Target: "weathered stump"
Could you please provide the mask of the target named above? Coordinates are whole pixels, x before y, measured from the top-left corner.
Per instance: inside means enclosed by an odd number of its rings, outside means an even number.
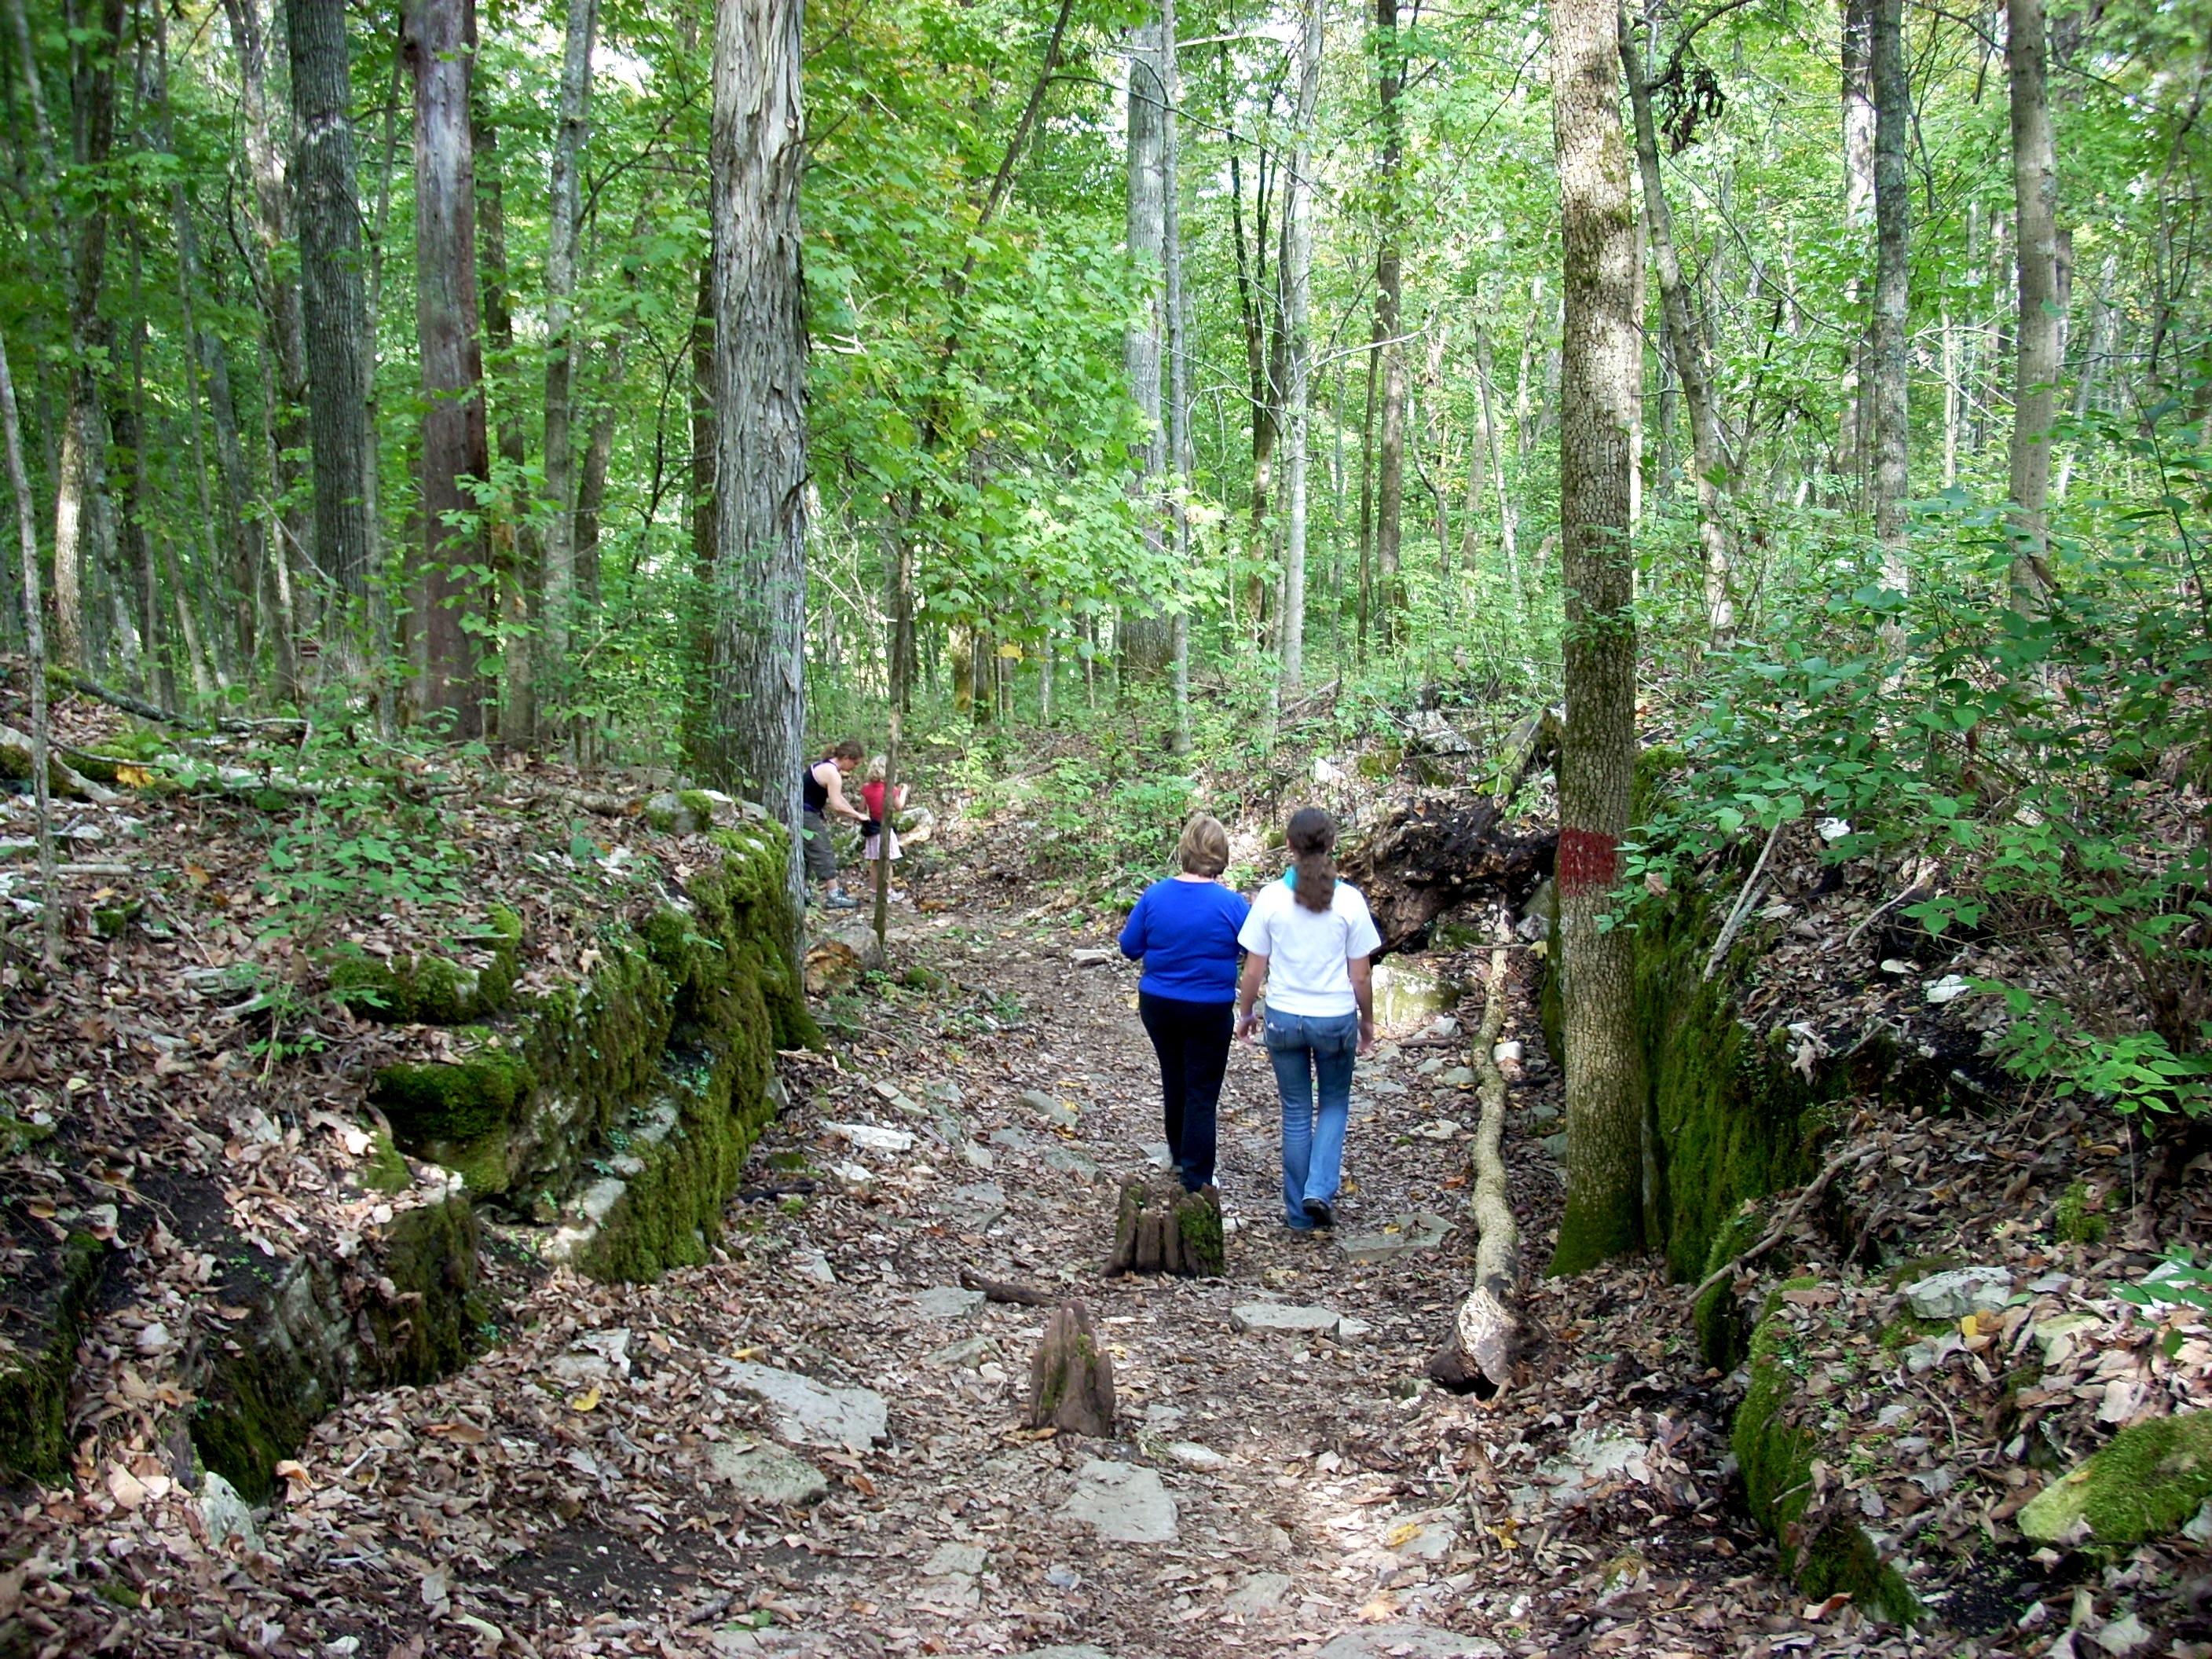
[[[1187,1192],[1174,1176],[1127,1178],[1121,1188],[1116,1209],[1114,1247],[1108,1267],[1110,1273],[1160,1273],[1178,1276],[1218,1276],[1224,1272],[1224,1235],[1218,1189],[1210,1184],[1196,1192]]]
[[[1054,1427],[1064,1432],[1104,1438],[1110,1434],[1116,1409],[1110,1358],[1097,1342],[1088,1312],[1079,1301],[1069,1301],[1054,1310],[1032,1361],[1027,1423],[1030,1428]]]

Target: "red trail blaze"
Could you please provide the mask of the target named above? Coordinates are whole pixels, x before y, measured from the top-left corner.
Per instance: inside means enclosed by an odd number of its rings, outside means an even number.
[[[1559,893],[1563,899],[1609,890],[1617,880],[1620,865],[1618,839],[1606,833],[1566,827],[1560,831],[1556,858],[1556,878]]]

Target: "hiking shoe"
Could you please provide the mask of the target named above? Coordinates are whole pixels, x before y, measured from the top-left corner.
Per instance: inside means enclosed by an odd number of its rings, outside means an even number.
[[[841,894],[830,896],[823,901],[823,908],[827,909],[855,909],[859,908],[859,901],[848,896]]]
[[[1332,1206],[1326,1200],[1309,1197],[1303,1201],[1304,1212],[1311,1224],[1317,1229],[1326,1229],[1334,1227],[1334,1218]]]

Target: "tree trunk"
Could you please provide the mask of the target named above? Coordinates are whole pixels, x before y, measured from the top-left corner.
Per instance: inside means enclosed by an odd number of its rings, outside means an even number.
[[[1279,638],[1283,696],[1287,699],[1301,696],[1304,684],[1310,380],[1310,306],[1313,242],[1310,131],[1317,108],[1324,43],[1324,0],[1308,0],[1301,28],[1298,91],[1287,169],[1285,216],[1286,257],[1282,264],[1287,362],[1284,400],[1289,423],[1285,459],[1286,525]]]
[[[1498,503],[1500,550],[1505,572],[1513,618],[1517,622],[1524,609],[1523,591],[1517,556],[1517,505],[1504,465],[1503,448],[1495,406],[1497,401],[1492,368],[1492,351],[1487,328],[1478,325],[1476,334],[1478,381],[1484,426],[1484,441]]]
[[[425,716],[443,716],[455,738],[471,740],[483,735],[483,699],[476,641],[465,626],[465,608],[477,605],[488,550],[482,530],[459,529],[448,520],[461,514],[481,525],[475,487],[489,475],[489,453],[480,348],[470,82],[476,34],[473,0],[414,0],[404,27],[404,48],[414,82],[417,325],[423,397],[421,514],[424,537],[422,629],[424,656],[417,708]]]
[[[1367,356],[1367,370],[1361,432],[1358,562],[1356,651],[1359,662],[1365,663],[1373,599],[1373,489],[1374,423],[1380,355],[1379,322],[1373,331]]]
[[[581,221],[581,152],[587,136],[597,0],[568,0],[561,93],[551,163],[545,283],[547,346],[544,392],[544,485],[548,509],[540,603],[541,661],[545,672],[556,672],[567,656],[576,580],[577,522],[574,495],[574,381],[579,354],[573,315]]]
[[[4,442],[5,462],[15,501],[26,636],[31,750],[29,759],[41,899],[41,962],[50,970],[60,967],[60,900],[50,791],[52,781],[47,697],[47,669],[34,509],[22,453],[18,414],[5,341],[0,339],[0,442]]]
[[[1900,594],[1907,592],[1906,507],[1909,492],[1909,363],[1906,331],[1910,277],[1911,182],[1906,169],[1911,118],[1910,87],[1903,33],[1903,0],[1871,0],[1872,80],[1876,113],[1874,152],[1877,265],[1866,364],[1873,441],[1873,504],[1884,587]]]
[[[499,737],[504,749],[526,750],[536,739],[533,643],[530,635],[541,576],[540,553],[534,528],[526,518],[523,481],[527,464],[526,439],[520,413],[524,394],[518,374],[497,129],[477,94],[472,98],[471,137],[475,156],[480,302],[488,365],[487,386],[500,464],[489,516],[489,544],[496,590],[500,669]]]
[[[2098,385],[2106,365],[2112,358],[2117,347],[2118,309],[2113,298],[2119,272],[2118,252],[2107,252],[2100,270],[2097,292],[2094,297],[2089,341],[2079,372],[2072,413],[2077,423],[2085,420],[2094,407]],[[2076,447],[2070,447],[2062,459],[2053,492],[2059,500],[2064,500],[2076,458]]]
[[[108,232],[107,193],[100,190],[59,233],[68,244],[68,316],[71,359],[66,375],[58,464],[53,556],[56,659],[64,669],[86,669],[85,553],[99,478],[100,397],[94,356],[101,324],[99,311]],[[123,33],[123,0],[100,0],[97,28],[105,39],[73,30],[70,46],[73,161],[79,170],[102,168],[112,153],[116,110],[114,66]]]
[[[1878,0],[1845,0],[1842,14],[1840,108],[1844,159],[1845,225],[1855,231],[1868,225],[1874,208],[1874,147],[1876,122],[1872,76],[1872,12]],[[1847,344],[1844,385],[1844,403],[1838,427],[1835,471],[1844,480],[1863,479],[1869,423],[1865,390],[1865,343],[1854,340]],[[1846,306],[1855,312],[1862,291],[1856,276],[1844,285]]]
[[[1377,252],[1375,331],[1380,343],[1382,394],[1376,507],[1374,601],[1378,636],[1386,647],[1397,642],[1405,598],[1401,575],[1405,427],[1407,381],[1405,349],[1401,342],[1401,199],[1403,54],[1397,19],[1397,0],[1375,0],[1381,146],[1377,168]]]
[[[2035,609],[2047,599],[2053,586],[2048,563],[2045,517],[2050,483],[2050,447],[2058,380],[2062,319],[2058,311],[2057,192],[2054,141],[2047,94],[2047,49],[2043,0],[2007,0],[2007,52],[2017,233],[2018,340],[2014,386],[2014,420],[2008,455],[2014,549],[2011,573],[2012,603],[2016,610]]]
[[[1164,116],[1164,252],[1166,311],[1168,468],[1174,479],[1171,513],[1177,592],[1170,628],[1171,687],[1176,723],[1170,745],[1175,755],[1188,754],[1192,741],[1189,695],[1190,640],[1187,575],[1190,564],[1189,525],[1182,500],[1191,468],[1188,418],[1189,402],[1180,205],[1179,58],[1176,0],[1162,0]],[[1043,689],[1048,690],[1054,640],[1047,635]]]
[[[354,143],[349,118],[350,86],[344,0],[289,0],[286,7],[291,72],[291,99],[298,140],[295,179],[313,492],[313,556],[342,611],[331,630],[339,673],[356,674],[364,667],[370,574],[377,566],[376,450],[369,416],[375,349],[368,328]]]
[[[1691,422],[1707,629],[1715,647],[1724,647],[1734,640],[1735,607],[1722,489],[1729,468],[1712,386],[1674,243],[1671,210],[1665,195],[1648,84],[1625,9],[1620,14],[1620,52],[1630,94],[1644,210],[1662,295],[1665,342]]]
[[[804,665],[806,512],[805,357],[799,205],[803,135],[800,0],[718,0],[714,47],[711,171],[716,430],[714,630],[708,671],[714,767],[719,780],[756,796],[789,836],[788,884],[794,928],[803,908],[799,814],[805,730]]]
[[[1566,1079],[1567,1199],[1552,1272],[1576,1272],[1644,1243],[1642,1063],[1636,1029],[1632,933],[1599,926],[1619,871],[1619,847],[1628,829],[1635,752],[1636,633],[1629,530],[1629,493],[1635,396],[1642,354],[1634,299],[1638,246],[1629,158],[1620,124],[1618,30],[1613,0],[1553,0],[1552,49],[1565,301],[1560,397],[1561,550],[1566,628],[1564,647],[1565,714],[1559,764],[1560,842],[1557,862]]]
[[[1155,15],[1132,31],[1127,99],[1127,150],[1126,246],[1132,269],[1148,293],[1141,313],[1125,333],[1125,368],[1146,433],[1141,444],[1132,446],[1132,496],[1138,501],[1140,533],[1156,566],[1164,546],[1161,490],[1170,465],[1163,409],[1164,305],[1160,281],[1164,267],[1166,194],[1164,56],[1162,21]],[[1170,664],[1171,628],[1166,616],[1134,602],[1125,608],[1119,643],[1125,672],[1139,678],[1155,674]]]

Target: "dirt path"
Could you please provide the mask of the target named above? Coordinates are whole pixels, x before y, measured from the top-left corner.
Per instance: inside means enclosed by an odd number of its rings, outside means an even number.
[[[1224,1281],[1104,1280],[1099,1274],[1114,1177],[1139,1169],[1159,1132],[1152,1057],[1133,1015],[1134,970],[1071,959],[1102,944],[1036,914],[969,912],[905,920],[894,940],[896,964],[947,977],[861,1003],[836,1059],[793,1058],[793,1103],[753,1159],[750,1190],[817,1180],[814,1192],[733,1204],[725,1261],[636,1288],[542,1277],[521,1295],[519,1333],[444,1385],[357,1401],[323,1425],[265,1533],[270,1581],[318,1588],[263,1637],[327,1653],[1000,1653],[1410,1655],[1863,1650],[1868,1632],[1802,1623],[1727,1513],[1715,1380],[1698,1372],[1677,1290],[1628,1269],[1533,1291],[1528,1383],[1487,1407],[1420,1382],[1468,1258],[1462,1161],[1475,1107],[1453,1045],[1390,1041],[1359,1072],[1338,1236],[1297,1236],[1277,1224],[1273,1087],[1262,1054],[1234,1054],[1221,1126],[1221,1187],[1236,1226]],[[962,1267],[1081,1296],[1113,1352],[1122,1437],[1105,1443],[1033,1436],[1018,1427],[1042,1310],[988,1304],[958,1288]],[[1557,1089],[1523,1007],[1508,1028],[1531,1052],[1507,1145],[1533,1262],[1541,1263],[1559,1188],[1540,1135],[1555,1128]],[[1271,1318],[1342,1322],[1334,1333],[1248,1329]],[[1366,1234],[1383,1260],[1355,1262],[1342,1241]],[[1451,1231],[1422,1249],[1425,1214]]]

